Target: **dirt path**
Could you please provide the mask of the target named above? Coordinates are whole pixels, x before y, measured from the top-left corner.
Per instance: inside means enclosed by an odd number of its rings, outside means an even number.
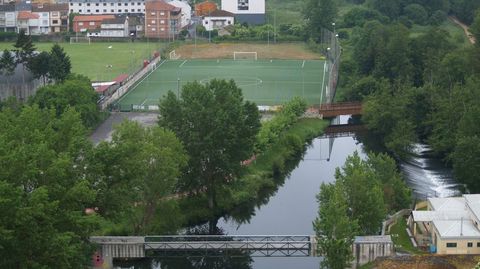
[[[475,38],[471,33],[469,30],[469,27],[461,22],[455,17],[451,16],[449,16],[449,19],[458,25],[463,29],[465,34],[469,40],[471,44],[475,44],[476,42]]]

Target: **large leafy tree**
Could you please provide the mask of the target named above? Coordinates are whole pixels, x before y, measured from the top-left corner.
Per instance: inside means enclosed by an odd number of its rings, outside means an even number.
[[[42,108],[54,108],[59,116],[70,107],[74,107],[80,114],[84,125],[89,128],[94,127],[98,122],[100,118],[100,112],[97,104],[98,96],[91,86],[90,80],[83,76],[77,75],[71,77],[63,82],[52,85],[45,86],[39,89],[34,97],[29,102],[37,104]]]
[[[49,75],[49,69],[48,69],[50,62],[50,54],[47,52],[42,52],[37,55],[31,59],[29,67],[33,74],[35,78],[41,78],[43,81],[43,85],[46,85]]]
[[[322,268],[339,269],[347,268],[353,259],[351,246],[355,235],[359,228],[356,220],[351,218],[351,210],[348,204],[345,188],[341,181],[334,184],[321,184],[320,192],[317,196],[317,200],[319,204],[318,216],[313,223],[314,229],[318,240],[320,253],[324,254],[325,258],[322,262]]]
[[[180,98],[176,96],[173,92],[169,92],[160,102],[160,108],[159,125],[172,130],[183,143],[189,156],[188,168],[184,170],[184,177],[180,189],[190,192],[206,191],[208,199],[208,207],[213,210],[217,206],[217,194],[238,176],[242,168],[241,162],[252,157],[255,138],[260,126],[259,115],[256,105],[244,100],[241,89],[236,86],[233,80],[228,81],[215,79],[205,84],[201,84],[197,82],[189,83],[183,87]]]
[[[67,110],[61,117],[57,118],[53,110],[42,110],[35,106],[25,106],[18,114],[8,109],[3,110],[0,114],[0,192],[0,207],[3,211],[0,220],[1,247],[0,252],[0,268],[75,268],[88,266],[91,249],[88,238],[92,231],[98,228],[98,216],[84,214],[85,208],[93,205],[96,194],[92,187],[91,180],[83,171],[87,165],[84,156],[90,151],[91,147],[87,140],[85,129],[82,124],[78,113],[71,109]]]
[[[173,195],[177,183],[181,174],[181,169],[186,165],[187,159],[186,154],[181,143],[172,132],[159,127],[142,128],[138,122],[126,121],[117,126],[110,142],[103,142],[98,146],[92,159],[95,167],[97,178],[96,183],[99,187],[100,193],[98,203],[99,209],[105,216],[118,221],[119,219],[128,220],[128,224],[135,234],[159,233],[164,232],[174,233],[178,226],[180,219],[178,215],[171,215],[177,212],[174,201],[168,201],[168,196]]]

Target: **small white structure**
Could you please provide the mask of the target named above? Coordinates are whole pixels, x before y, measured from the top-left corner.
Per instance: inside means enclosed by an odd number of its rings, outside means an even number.
[[[233,13],[238,21],[242,23],[245,22],[251,24],[261,24],[265,23],[265,0],[221,0],[221,9]]]
[[[204,26],[207,31],[218,30],[222,29],[227,26],[229,25],[233,25],[234,23],[234,14],[230,12],[222,10],[215,10],[208,15],[204,16],[202,21],[202,25]]]
[[[356,236],[353,245],[354,264],[354,268],[358,268],[360,266],[373,261],[378,257],[392,256],[395,255],[394,246],[393,242],[390,235],[384,236]]]
[[[121,16],[111,19],[106,19],[102,20],[101,24],[100,29],[90,30],[87,34],[88,37],[104,37],[108,38],[109,37],[120,38],[129,37],[129,26],[128,22],[129,20],[127,16]]]
[[[176,7],[181,8],[181,28],[185,27],[191,24],[192,9],[190,5],[189,5],[187,1],[175,0],[168,1],[168,3]]]

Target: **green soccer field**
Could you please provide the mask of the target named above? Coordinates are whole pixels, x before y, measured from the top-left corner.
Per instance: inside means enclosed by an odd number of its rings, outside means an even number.
[[[226,60],[169,60],[164,62],[152,73],[143,79],[118,101],[120,110],[129,110],[138,106],[146,106],[157,105],[160,98],[170,90],[178,94],[179,89],[188,82],[197,81],[204,83],[212,79],[233,79],[243,91],[245,99],[252,101],[259,105],[280,105],[296,96],[303,97],[309,105],[318,104],[322,96],[321,89],[327,84],[328,76],[326,72],[324,77],[324,60],[256,60]]]

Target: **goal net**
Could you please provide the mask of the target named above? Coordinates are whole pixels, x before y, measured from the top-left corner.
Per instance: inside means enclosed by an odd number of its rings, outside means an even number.
[[[172,50],[169,54],[169,58],[173,60],[179,59],[180,57],[180,55],[178,54],[176,54],[175,50]]]
[[[247,52],[235,51],[233,55],[234,56],[234,60],[246,60],[244,59],[251,60],[257,60],[257,52]]]
[[[91,38],[86,36],[78,36],[76,37],[70,37],[70,44],[79,43],[83,43],[90,44],[91,42]]]

